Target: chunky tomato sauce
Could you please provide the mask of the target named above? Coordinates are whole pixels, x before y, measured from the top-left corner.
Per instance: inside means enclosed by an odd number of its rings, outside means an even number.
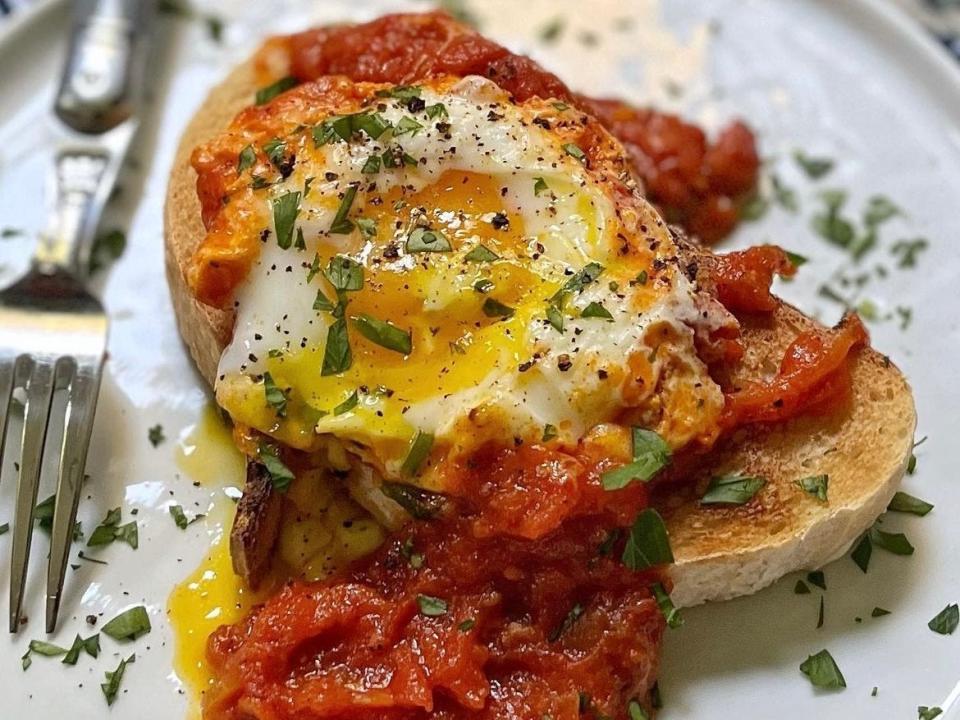
[[[572,454],[545,447],[484,448],[464,464],[448,469],[446,508],[434,519],[414,521],[370,557],[328,582],[290,584],[242,623],[221,628],[210,638],[209,655],[217,681],[205,700],[205,717],[211,720],[418,719],[561,720],[640,717],[652,712],[649,693],[655,680],[664,618],[650,589],[660,579],[655,570],[631,571],[621,561],[628,526],[648,502],[644,485],[636,482],[617,492],[602,488],[602,471],[625,463],[623,429],[599,428]],[[320,102],[338,92],[336,74],[358,81],[406,83],[444,75],[480,74],[493,79],[521,100],[534,96],[558,98],[590,111],[623,142],[649,196],[665,214],[709,242],[726,235],[736,223],[736,203],[755,186],[758,162],[752,133],[737,122],[710,144],[700,130],[672,116],[575,95],[553,75],[440,14],[389,16],[365,25],[315,30],[282,39],[297,79],[319,81],[248,112],[245,121],[252,129],[302,121],[290,115],[290,103]],[[775,379],[727,390],[724,428],[789,419],[799,413],[831,408],[850,391],[848,355],[868,339],[861,323],[852,315],[833,331],[802,333],[788,350]],[[774,275],[790,275],[795,270],[784,252],[772,246],[704,258],[697,280],[733,313],[765,313],[778,307],[769,290]],[[193,156],[207,229],[222,221],[217,211],[235,173],[236,146]],[[706,362],[729,366],[743,354],[738,336],[729,332],[697,341]],[[217,287],[232,287],[248,258],[221,256],[223,278],[213,278]]]
[[[553,98],[577,105],[597,117],[626,147],[636,174],[643,180],[646,195],[662,212],[668,221],[678,223],[704,242],[712,243],[728,235],[738,223],[737,205],[755,189],[760,165],[754,135],[743,123],[735,122],[710,143],[702,130],[673,115],[573,93],[561,80],[527,57],[514,54],[440,12],[420,15],[390,15],[362,25],[315,29],[291,36],[288,40],[293,76],[304,81],[330,75],[344,75],[356,81],[412,83],[432,77],[478,75],[490,78],[522,102],[532,97]]]
[[[648,693],[655,679],[664,618],[649,590],[657,574],[628,570],[620,560],[625,539],[609,531],[627,524],[648,501],[641,483],[613,492],[602,489],[600,473],[625,459],[611,456],[611,443],[595,433],[574,456],[541,447],[487,448],[454,470],[459,489],[439,519],[414,523],[345,575],[327,583],[290,585],[241,624],[222,628],[211,638],[209,654],[219,683],[205,703],[205,717],[235,720],[342,718],[361,720],[481,718],[491,720],[574,720],[578,718],[626,718],[631,700],[649,710]]]

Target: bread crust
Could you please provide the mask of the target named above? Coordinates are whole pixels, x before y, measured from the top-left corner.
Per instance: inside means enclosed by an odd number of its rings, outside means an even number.
[[[681,607],[753,593],[792,571],[817,568],[843,554],[886,507],[904,473],[911,452],[916,419],[913,397],[906,380],[895,366],[873,349],[864,349],[852,362],[853,392],[848,404],[827,417],[807,417],[774,426],[742,429],[711,454],[693,481],[659,489],[653,500],[667,522],[677,563],[671,568],[674,602]],[[222,131],[239,111],[249,105],[257,87],[255,67],[251,60],[239,66],[210,94],[184,132],[171,173],[165,207],[166,268],[179,330],[204,379],[213,386],[220,355],[232,335],[233,313],[201,305],[192,296],[186,279],[190,258],[205,234],[189,155],[196,146]],[[742,331],[746,354],[742,368],[747,377],[762,377],[776,367],[787,345],[801,332],[818,324],[785,303],[771,316],[746,320]],[[710,476],[727,472],[749,473],[766,478],[768,483],[749,504],[737,507],[702,507],[698,501]],[[829,502],[822,503],[796,485],[800,478],[824,473],[829,475]],[[249,526],[241,517],[238,526]]]

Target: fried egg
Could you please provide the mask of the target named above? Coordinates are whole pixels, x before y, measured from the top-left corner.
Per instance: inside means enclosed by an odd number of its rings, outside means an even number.
[[[383,476],[442,490],[442,465],[487,443],[550,442],[572,447],[594,426],[612,421],[654,428],[673,448],[714,439],[724,397],[694,349],[695,329],[724,322],[706,310],[678,257],[677,245],[657,212],[642,199],[622,160],[624,150],[590,118],[567,104],[536,99],[519,105],[485,78],[440,79],[415,87],[380,87],[362,106],[266,143],[263,149],[282,171],[277,182],[229,200],[224,209],[260,238],[260,255],[235,293],[236,320],[233,338],[220,360],[216,399],[237,421],[296,449],[355,455]]]

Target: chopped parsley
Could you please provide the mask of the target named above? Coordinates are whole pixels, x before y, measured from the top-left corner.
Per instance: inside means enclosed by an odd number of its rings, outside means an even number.
[[[360,231],[363,238],[368,240],[376,238],[377,234],[377,227],[376,222],[374,219],[358,217],[355,222]]]
[[[267,471],[270,477],[273,489],[282,493],[288,489],[290,484],[295,478],[294,474],[282,461],[279,456],[278,451],[275,447],[265,442],[261,442],[258,447],[258,459]]]
[[[493,262],[499,259],[499,256],[482,244],[479,244],[465,255],[464,259],[469,262],[473,262],[484,263]]]
[[[599,302],[590,302],[581,312],[581,318],[600,318],[612,322],[614,319],[611,313]]]
[[[930,512],[934,507],[934,505],[902,491],[898,491],[894,496],[888,505],[887,510],[893,512],[913,514],[919,516],[924,516]]]
[[[406,477],[412,477],[417,475],[428,457],[432,448],[434,440],[434,435],[418,429],[411,442],[408,453],[401,466],[401,474]]]
[[[829,476],[826,474],[818,474],[820,475],[808,476],[797,481],[798,486],[805,492],[815,497],[822,502],[826,502],[828,498],[828,490]]]
[[[925,706],[918,706],[918,720],[932,720],[942,714],[942,708],[935,706],[931,707]]]
[[[363,286],[364,278],[362,265],[356,261],[344,255],[338,255],[330,260],[324,274],[327,279],[337,291],[359,291]]]
[[[282,418],[286,416],[287,405],[289,400],[289,390],[285,390],[277,386],[270,373],[265,371],[263,378],[266,405],[275,411],[277,417]]]
[[[960,609],[957,604],[952,604],[946,606],[942,611],[929,621],[928,626],[933,632],[943,635],[950,635],[954,633],[960,623]]]
[[[133,641],[150,632],[152,628],[148,613],[143,605],[130,608],[113,618],[102,627],[101,631],[109,637],[118,641],[126,640]]]
[[[564,319],[562,313],[556,305],[551,304],[547,306],[546,314],[547,320],[553,328],[562,334],[564,330]]]
[[[425,126],[408,116],[403,116],[398,122],[394,132],[394,137],[399,137],[406,134],[409,134],[414,137]]]
[[[264,152],[273,165],[279,168],[283,163],[285,155],[286,143],[282,140],[278,138],[273,138],[262,146]]]
[[[95,528],[87,543],[87,547],[105,546],[117,541],[125,542],[134,549],[138,549],[138,527],[135,520],[120,526],[121,516],[121,508],[117,507],[108,511],[103,521]]]
[[[841,689],[846,687],[846,682],[839,668],[829,652],[825,649],[808,657],[800,666],[801,672],[806,675],[814,687],[825,689]]]
[[[399,99],[403,102],[408,102],[414,98],[420,97],[422,90],[421,86],[402,85],[398,85],[388,89],[376,91],[376,97]]]
[[[448,252],[452,250],[452,245],[445,235],[438,231],[423,227],[416,227],[410,233],[406,242],[405,247],[407,253]]]
[[[474,628],[476,624],[476,620],[472,618],[468,618],[461,622],[458,626],[458,630],[461,632],[468,632]]]
[[[352,365],[352,351],[350,346],[346,319],[341,317],[329,326],[328,330],[321,371],[321,376],[335,375],[347,371]]]
[[[437,617],[445,615],[448,609],[448,605],[443,599],[423,594],[418,594],[416,599],[419,610],[422,615],[429,617]]]
[[[349,234],[354,229],[354,223],[347,217],[356,195],[357,189],[357,185],[351,185],[345,192],[335,215],[329,231],[332,234]]]
[[[559,39],[565,27],[565,20],[561,17],[556,17],[545,24],[538,32],[538,36],[540,40],[546,43],[553,43]]]
[[[258,90],[255,96],[256,105],[262,105],[268,103],[276,97],[299,84],[299,81],[294,77],[288,76],[282,78],[271,84]]]
[[[126,247],[127,241],[125,233],[118,229],[113,229],[95,236],[91,246],[88,268],[88,273],[92,275],[106,267],[122,255]]]
[[[602,473],[601,480],[605,490],[617,490],[625,487],[635,480],[646,483],[671,462],[671,451],[669,445],[656,432],[642,428],[633,427],[632,434],[633,461],[627,465]]]
[[[148,429],[148,440],[153,447],[157,447],[164,442],[166,438],[161,424],[156,424]]]
[[[822,192],[821,197],[825,205],[824,211],[814,216],[812,222],[813,229],[822,237],[832,244],[845,249],[851,246],[855,237],[855,231],[852,223],[841,215],[842,208],[846,202],[847,196],[845,192],[837,190]]]
[[[67,649],[48,642],[36,640],[32,640],[29,644],[26,652],[21,658],[22,669],[25,671],[32,665],[32,654],[37,654],[46,657],[56,657],[67,654]]]
[[[292,191],[276,197],[272,201],[274,224],[278,246],[285,250],[291,247],[293,240],[294,228],[300,208],[301,191]]]
[[[328,299],[321,289],[317,289],[317,294],[312,307],[315,310],[327,312],[332,312],[336,307],[333,302]]]
[[[173,505],[168,508],[170,514],[176,525],[180,529],[185,529],[190,525],[203,519],[206,515],[202,514],[196,514],[192,519],[188,518],[181,505]]]
[[[629,530],[626,544],[622,556],[622,561],[625,566],[634,571],[644,570],[654,566],[674,563],[674,558],[670,545],[666,527],[659,513],[652,508],[647,508],[639,513]]]
[[[381,158],[377,155],[371,155],[365,162],[361,169],[361,174],[375,174],[379,172],[381,167]]]
[[[741,505],[749,502],[766,483],[764,479],[752,476],[744,476],[736,474],[729,474],[724,476],[717,476],[712,478],[705,493],[700,500],[701,505]]]
[[[368,314],[361,314],[353,319],[354,326],[360,334],[372,342],[383,347],[408,356],[412,351],[412,343],[411,334],[407,331],[403,330],[388,322],[380,320]]]

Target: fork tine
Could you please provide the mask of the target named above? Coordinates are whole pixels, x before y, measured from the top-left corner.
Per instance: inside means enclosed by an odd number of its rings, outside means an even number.
[[[27,388],[27,400],[24,412],[19,478],[16,498],[12,549],[9,624],[9,632],[16,632],[19,627],[32,537],[34,514],[38,490],[42,455],[46,436],[47,424],[53,392],[54,364],[47,362],[34,362]]]
[[[6,432],[7,418],[10,408],[10,400],[12,395],[14,375],[14,370],[16,362],[15,358],[12,357],[4,359],[0,359],[0,479],[2,479],[2,472]]]
[[[76,518],[83,480],[86,457],[92,429],[100,381],[100,364],[93,367],[83,366],[77,368],[68,390],[69,396],[62,440],[47,578],[46,613],[46,630],[49,634],[55,631]]]

